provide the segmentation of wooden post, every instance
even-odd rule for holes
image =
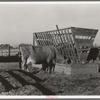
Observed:
[[[57,30],[59,34],[62,44],[63,42],[61,35],[59,31],[58,25],[56,25]]]
[[[70,56],[70,52],[72,52],[72,50],[69,46],[70,44],[70,40],[68,35],[70,34],[67,32],[66,33],[66,29],[64,29],[65,36],[67,41],[66,40],[67,45],[66,43],[66,49],[68,57],[72,59],[74,57],[72,53],[72,56]]]
[[[35,46],[35,33],[33,33],[33,46]]]
[[[41,41],[38,40],[39,36],[38,33],[34,33],[34,44],[36,41],[36,45],[39,45],[37,46],[41,45]]]
[[[8,52],[9,52],[8,56],[10,57],[10,45],[9,43]]]
[[[1,49],[2,57],[3,55],[3,50]]]
[[[50,31],[48,31],[46,35],[47,35],[47,45],[49,45],[50,41],[49,35],[50,37]]]
[[[61,53],[64,57],[64,49],[63,51],[64,44],[62,39],[61,34],[59,30],[58,25],[56,25],[57,30],[61,41]]]
[[[75,43],[76,50],[77,50],[78,62],[80,62],[80,54],[78,46],[79,45]],[[71,28],[73,34],[73,38],[75,42],[75,36],[73,32],[73,29]]]
[[[53,44],[57,49],[57,42],[55,36],[56,38],[54,31],[51,31],[52,38]]]
[[[20,47],[19,45],[19,50],[18,54],[19,58],[19,68],[21,69],[22,68],[21,63],[21,56]]]

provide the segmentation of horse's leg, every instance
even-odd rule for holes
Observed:
[[[28,68],[27,59],[26,58],[25,63],[24,67],[25,65],[25,69],[28,73],[29,72]]]
[[[42,63],[42,67],[41,70],[43,70],[44,66]]]
[[[25,71],[29,72],[28,68],[27,59],[26,57],[22,57],[22,70],[27,70]]]
[[[42,66],[42,70],[46,71],[47,65],[47,63],[43,63]]]
[[[50,74],[51,74],[52,69],[52,65],[50,65],[49,75]]]
[[[53,58],[52,60],[51,57],[48,57],[47,61],[48,63],[49,68],[49,72],[51,75],[52,68],[55,68],[56,59]]]
[[[53,73],[55,70],[55,65],[53,65]]]
[[[49,66],[47,66],[46,70],[48,73],[49,70]]]
[[[42,70],[45,70],[45,66],[43,62],[42,66]]]
[[[55,57],[52,62],[53,69],[53,73],[55,71],[56,59]]]
[[[22,65],[21,69],[24,70],[25,66],[26,59],[23,57],[22,58]]]
[[[93,64],[95,61],[95,59],[93,59]]]
[[[26,71],[29,72],[28,65],[26,63],[25,68],[26,66]]]

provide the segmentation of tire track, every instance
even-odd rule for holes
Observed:
[[[9,74],[22,84],[22,86],[29,85],[30,85],[27,81],[20,76],[16,74],[12,71],[8,71]]]
[[[27,76],[31,77],[33,79],[38,82],[42,82],[45,81],[39,78],[34,75],[31,75],[33,74],[20,70],[16,70],[21,73],[22,73]]]
[[[15,71],[9,70],[11,71],[0,71],[0,81],[5,88],[5,91],[8,92],[11,90],[14,90],[26,85],[31,85],[35,87],[44,95],[55,95],[55,93],[48,89],[42,85],[41,85],[40,81],[41,82],[45,81],[39,78],[34,75],[31,74],[24,71],[18,70],[13,70]],[[16,83],[16,81],[18,86],[14,85],[12,85]],[[31,80],[33,81],[28,81]],[[12,81],[13,79],[13,83]],[[15,79],[15,83],[14,81]],[[19,84],[21,85],[18,85]]]
[[[0,81],[5,88],[5,91],[9,91],[13,89],[17,89],[17,87],[12,86],[4,77],[0,75]]]
[[[19,72],[24,74],[25,76],[23,77],[28,76],[30,77],[37,82],[33,83],[31,83],[27,81],[21,76],[19,75],[21,74],[16,74],[15,72],[9,71],[8,72],[11,76],[12,74],[12,78],[13,77],[20,82],[23,86],[26,85],[31,85],[35,86],[38,90],[40,90],[43,95],[55,95],[55,93],[41,85],[39,82],[43,82],[44,81],[39,78],[31,74],[24,71],[17,70],[19,71]]]
[[[1,76],[7,80],[13,87],[17,87],[17,88],[22,86],[22,84],[21,84],[13,77],[7,72],[9,71],[2,71],[1,73],[0,71]]]
[[[32,78],[30,76],[26,75],[25,74],[18,71],[13,71],[14,73],[19,75],[20,76],[24,79],[31,84],[36,83],[36,81]]]
[[[25,74],[26,75],[27,75],[36,81],[35,85],[34,83],[33,85],[38,89],[45,95],[57,95],[55,93],[41,85],[39,82],[41,82],[45,81],[37,77],[36,76],[24,71],[18,70],[20,72]]]

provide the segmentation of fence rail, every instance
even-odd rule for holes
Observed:
[[[10,52],[9,49],[0,49],[0,56],[6,56],[10,55],[13,56],[18,54],[19,50],[20,49],[10,49]],[[9,54],[9,53],[10,53],[11,54]]]
[[[19,49],[17,48],[10,48],[10,46],[9,44],[9,48],[5,49],[0,49],[0,62],[6,62],[4,63],[13,62],[18,62],[19,64],[19,68],[21,68],[21,58],[19,54],[20,54],[19,51]]]

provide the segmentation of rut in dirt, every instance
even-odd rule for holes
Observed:
[[[57,95],[55,93],[43,86],[40,82],[44,82],[45,81],[41,79],[32,74],[26,72],[21,70],[15,70],[17,71],[13,70],[15,71],[4,71],[2,72],[8,73],[11,77],[15,79],[23,86],[27,85],[31,85],[35,87],[39,90],[40,90],[43,95]],[[5,89],[7,92],[13,89],[15,90],[16,89],[21,87],[13,87],[4,77],[0,75],[0,81],[3,85],[5,88]],[[35,83],[31,83],[26,79],[24,78],[25,76],[31,78],[33,80],[35,80]],[[25,74],[23,76],[20,74]],[[20,73],[15,73],[18,72]]]
[[[5,88],[5,92],[9,91],[13,89],[17,89],[19,87],[13,87],[4,77],[0,75],[0,81]]]

